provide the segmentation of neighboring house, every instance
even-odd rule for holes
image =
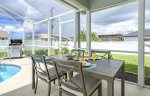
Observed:
[[[7,32],[0,30],[0,40],[7,40],[8,38],[8,32]]]
[[[109,34],[107,35],[98,35],[100,39],[101,38],[102,41],[124,41],[123,35],[121,34]]]
[[[124,35],[124,41],[138,41],[138,31],[134,32],[132,32],[128,34]],[[145,41],[150,41],[150,29],[145,29]]]
[[[35,35],[34,38],[36,40],[40,40],[47,41],[48,39],[48,34],[38,34],[40,35]],[[59,41],[59,36],[55,35],[51,35],[53,36],[50,36],[50,41],[52,38],[52,41]],[[69,41],[69,39],[65,37],[62,37],[62,41]],[[26,37],[26,39],[32,39],[32,36],[28,36],[30,37]]]

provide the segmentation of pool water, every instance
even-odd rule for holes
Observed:
[[[9,64],[0,64],[0,83],[10,78],[16,74],[20,71],[21,67],[15,65]]]

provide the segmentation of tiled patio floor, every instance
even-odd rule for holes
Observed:
[[[37,93],[36,95],[34,94],[34,90],[31,87],[31,63],[30,58],[24,58],[20,59],[14,59],[10,61],[7,62],[11,63],[16,64],[21,66],[22,70],[15,76],[1,83],[0,84],[0,96],[41,96],[47,96],[47,84],[43,82],[39,82],[38,89],[37,88]],[[132,84],[126,83],[125,86],[125,96],[150,96],[150,89],[146,88],[142,88]],[[115,81],[115,95],[113,96],[121,96],[120,87],[120,81],[116,80]],[[52,95],[50,96],[58,96],[58,91],[57,84],[53,84],[52,87]],[[103,96],[107,96],[106,91],[106,87],[107,85],[105,81],[103,81]],[[97,96],[97,92],[96,91],[93,95],[93,96]],[[68,96],[64,94],[63,96]]]

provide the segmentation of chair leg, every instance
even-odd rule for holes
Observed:
[[[98,96],[102,96],[102,82],[98,87]]]
[[[54,83],[55,85],[55,80],[53,81]]]
[[[34,94],[36,94],[37,87],[38,83],[38,78],[36,76],[36,82]]]
[[[72,79],[73,76],[73,71],[69,74],[71,77]]]
[[[51,82],[49,82],[48,89],[48,96],[50,96],[51,92]]]
[[[59,91],[59,96],[62,96],[62,92],[60,88]]]
[[[65,77],[67,80],[67,74],[66,72]]]

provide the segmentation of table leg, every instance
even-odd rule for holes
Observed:
[[[35,87],[35,75],[34,77],[35,74],[34,67],[32,63],[32,89],[36,88]]]
[[[125,73],[124,68],[124,64],[123,64],[121,72],[122,76],[121,81],[121,96],[125,96],[125,90],[124,77]]]
[[[111,55],[109,51],[108,55],[108,59],[111,59]]]
[[[110,53],[108,53],[108,59],[110,59]]]
[[[114,96],[114,81],[107,81],[107,96]]]

